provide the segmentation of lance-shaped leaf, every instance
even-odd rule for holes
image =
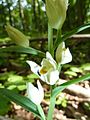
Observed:
[[[1,94],[8,98],[12,101],[16,103],[21,106],[27,110],[32,112],[38,116],[39,117],[41,117],[39,113],[36,105],[30,100],[28,98],[18,94],[13,91],[3,88],[0,88],[0,94]]]
[[[9,46],[11,47],[1,48],[0,49],[0,53],[13,53],[11,52],[19,53],[23,53],[30,54],[37,55],[41,57],[44,57],[46,55],[44,53],[40,51],[30,47],[26,47],[18,46]]]
[[[86,23],[88,24],[85,24],[75,28],[72,30],[68,32],[63,35],[61,36],[63,37],[57,37],[59,38],[55,40],[54,45],[54,49],[56,49],[58,45],[69,38],[73,35],[78,33],[89,28],[90,28],[90,23]]]
[[[53,88],[52,97],[56,97],[59,93],[70,85],[78,83],[86,80],[90,80],[90,74],[87,74],[79,78],[71,80],[62,84],[56,88],[54,90]]]

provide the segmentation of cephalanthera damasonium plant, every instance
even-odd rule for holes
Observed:
[[[77,28],[64,35],[61,34],[61,30],[63,25],[66,18],[66,13],[68,8],[68,4],[69,4],[68,0],[45,0],[46,9],[46,13],[48,18],[48,49],[46,53],[46,58],[44,53],[33,48],[29,47],[29,42],[26,36],[18,30],[15,28],[9,25],[6,26],[6,29],[10,38],[14,40],[14,42],[19,46],[15,47],[12,47],[11,49],[18,52],[31,53],[29,54],[39,55],[37,54],[44,56],[42,60],[40,65],[39,65],[33,61],[29,60],[26,61],[29,65],[31,69],[31,71],[37,75],[41,79],[39,80],[37,80],[37,87],[36,87],[31,83],[30,82],[26,84],[27,88],[27,97],[21,96],[8,90],[4,89],[0,89],[1,93],[5,93],[3,94],[5,95],[13,101],[22,106],[29,111],[33,112],[36,115],[42,120],[52,120],[54,108],[55,106],[56,96],[64,89],[70,85],[81,81],[90,79],[90,74],[89,74],[77,79],[69,81],[60,85],[61,86],[56,86],[56,84],[59,80],[60,81],[59,75],[60,75],[62,65],[63,65],[72,61],[72,57],[71,53],[69,49],[65,47],[65,40],[72,35],[81,31],[85,29],[90,27],[90,24],[87,24]],[[51,93],[49,109],[47,117],[46,117],[40,104],[41,104],[42,101],[44,97],[44,92],[42,84],[41,86],[40,80],[49,85],[51,86]],[[56,29],[57,31],[56,39],[57,40],[53,41],[53,29]]]

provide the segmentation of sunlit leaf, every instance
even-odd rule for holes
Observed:
[[[26,85],[19,85],[17,86],[18,90],[22,91],[26,89]]]
[[[66,71],[65,74],[71,76],[75,76],[76,78],[77,74],[78,73],[71,71]]]
[[[90,63],[85,63],[87,64],[84,64],[81,66],[81,70],[82,69],[86,71],[90,71]]]
[[[71,71],[79,73],[79,72],[82,73],[82,70],[78,67],[73,66],[71,67],[70,68]]]
[[[12,90],[16,88],[18,86],[14,85],[11,85],[7,87],[9,90]]]

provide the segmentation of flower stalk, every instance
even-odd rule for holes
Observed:
[[[58,43],[59,45],[62,41],[62,37],[61,34],[62,36],[61,29],[58,29],[57,32],[56,38],[54,44],[54,50],[55,50]],[[59,40],[59,44],[58,42]]]
[[[27,62],[30,66],[31,67],[31,71],[38,75],[41,80],[47,84],[50,85],[51,92],[50,101],[49,109],[47,117],[47,120],[52,120],[53,118],[53,114],[55,106],[56,99],[55,95],[53,98],[53,90],[55,87],[56,82],[59,80],[59,76],[61,69],[62,65],[72,61],[72,56],[69,50],[69,48],[65,48],[65,44],[66,43],[62,42],[61,31],[61,29],[66,17],[66,13],[68,5],[68,0],[46,0],[46,11],[48,18],[48,52],[46,52],[46,58],[43,58],[43,59],[40,66],[34,62],[32,61],[27,61]],[[36,104],[39,112],[42,117],[42,120],[44,120],[46,119],[42,108],[41,108],[40,104]],[[56,29],[57,31],[56,39],[54,43],[53,42],[53,29]],[[37,103],[33,97],[34,96],[31,96],[32,100],[35,104],[35,102]],[[56,45],[58,44],[58,40],[60,44],[58,45],[57,49],[56,49]],[[57,50],[56,51],[55,55],[54,53],[54,50]],[[54,56],[57,59],[55,60],[54,61]],[[31,92],[30,94],[32,94]],[[40,99],[42,100],[42,98]],[[40,103],[41,101],[39,102]]]
[[[54,58],[54,54],[53,43],[53,30],[49,23],[48,24],[48,50],[51,54]]]
[[[47,120],[52,120],[53,116],[53,114],[55,106],[56,98],[54,97],[52,97],[52,93],[51,92],[50,102],[49,109],[48,113]]]

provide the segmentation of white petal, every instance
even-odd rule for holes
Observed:
[[[38,91],[38,89],[37,88],[32,85],[34,84],[28,83],[27,86],[27,90],[28,98],[33,102],[36,104],[38,104],[38,99],[37,101],[38,98],[38,94],[39,96]]]
[[[37,105],[40,104],[43,99],[44,95],[44,92],[42,87],[39,81],[37,81],[37,84],[38,88],[34,87],[34,85],[30,83],[27,83],[27,90],[28,98]]]
[[[56,71],[52,71],[50,74],[50,85],[54,85],[57,81],[58,79],[59,81],[59,73],[57,69]]]
[[[40,66],[35,63],[36,62],[30,61],[26,61],[30,66],[31,67],[31,71],[37,75],[39,76],[39,72],[38,74],[40,67]]]
[[[44,75],[45,79],[45,82],[50,85],[54,85],[59,79],[59,71],[57,70],[52,71],[48,72],[48,74]]]
[[[65,42],[62,42],[63,45],[62,46],[63,50],[65,47]]]
[[[71,62],[72,60],[72,56],[69,50],[69,48],[66,49],[66,50],[62,52],[62,57],[61,64],[65,64]]]
[[[56,62],[53,58],[49,52],[46,52],[46,59],[48,59],[50,63],[54,66],[55,69],[56,67]]]
[[[40,78],[42,81],[47,83],[48,85],[47,80],[48,82],[47,74],[48,73],[45,74],[40,76]]]
[[[46,58],[49,60],[54,61],[54,60],[50,53],[48,52],[46,52]]]
[[[43,88],[40,83],[38,79],[37,84],[39,92],[40,96],[39,94],[39,100],[42,101],[44,97],[44,92]]]

